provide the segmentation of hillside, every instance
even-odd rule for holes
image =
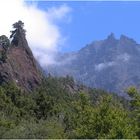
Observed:
[[[56,76],[63,76],[68,75],[72,76],[78,81],[90,87],[99,88],[106,90],[110,92],[115,92],[118,94],[123,95],[124,92],[129,86],[134,85],[139,88],[140,82],[140,65],[139,61],[140,57],[140,45],[135,41],[127,36],[121,35],[120,39],[115,39],[114,34],[110,34],[105,40],[97,41],[95,41],[87,45],[79,51],[71,53],[58,54],[56,58],[57,61],[58,59],[58,64],[49,65],[47,68],[47,72],[52,74]]]

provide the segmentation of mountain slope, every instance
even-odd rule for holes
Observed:
[[[61,76],[70,75],[74,77],[77,80],[88,86],[92,87],[105,89],[112,92],[117,92],[118,94],[122,94],[125,89],[131,85],[139,86],[140,84],[140,62],[139,64],[140,56],[140,45],[135,42],[134,40],[127,37],[123,35],[121,35],[120,39],[116,39],[113,34],[111,34],[105,40],[97,41],[93,42],[80,50],[76,52],[72,53],[62,54],[57,56],[57,60],[60,62],[56,65],[49,65],[47,69],[48,69],[48,72],[53,74],[57,76]]]

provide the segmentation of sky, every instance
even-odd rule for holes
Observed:
[[[80,49],[86,45],[96,40],[101,40],[106,38],[112,31],[118,39],[122,33],[123,34],[135,40],[140,44],[140,28],[139,30],[140,22],[140,2],[132,1],[120,1],[116,2],[110,1],[64,1],[37,1],[11,0],[0,0],[0,17],[1,21],[0,26],[0,34],[10,35],[10,31],[14,22],[21,20],[25,23],[25,28],[27,31],[26,35],[29,45],[32,50],[34,55],[41,65],[45,66],[56,63],[55,56],[58,51],[65,52],[76,51]]]
[[[56,6],[60,5],[64,3],[72,9],[71,14],[71,20],[70,22],[66,24],[67,23],[60,24],[61,30],[61,32],[65,35],[63,36],[67,36],[67,44],[64,45],[66,45],[63,49],[63,51],[73,51],[78,50],[83,47],[87,44],[95,40],[105,39],[112,31],[115,34],[116,38],[119,38],[121,34],[127,35],[128,37],[133,38],[138,42],[140,43],[140,28],[139,30],[140,24],[140,2],[129,1],[120,1],[116,2],[110,1],[91,1],[85,2],[87,1],[79,2],[71,1],[69,2],[40,2],[39,4],[40,8],[45,9],[46,9],[50,6]]]

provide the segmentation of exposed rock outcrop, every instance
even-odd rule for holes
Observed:
[[[1,61],[0,62],[0,84],[4,83],[13,82],[18,86],[27,91],[30,91],[36,88],[41,84],[43,76],[41,71],[28,45],[27,41],[25,37],[25,33],[23,33],[22,28],[18,30],[18,29],[14,30],[16,31],[14,36],[12,36],[12,40],[11,43],[6,52],[6,58],[5,62]],[[4,49],[3,46],[1,44],[0,48],[0,52],[1,54]],[[16,35],[16,43],[13,41],[15,41],[15,37]]]

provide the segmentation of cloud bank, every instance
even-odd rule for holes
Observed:
[[[100,71],[104,69],[115,65],[115,62],[114,61],[110,61],[112,62],[100,63],[96,65],[95,64],[95,69],[96,71]]]
[[[62,35],[58,25],[55,23],[58,21],[69,21],[69,15],[71,11],[71,8],[66,5],[62,5],[58,7],[52,7],[44,11],[38,8],[37,3],[28,4],[23,0],[1,0],[0,3],[0,17],[1,21],[0,26],[0,35],[4,34],[8,36],[10,35],[10,31],[12,28],[12,24],[18,21],[18,20],[22,20],[25,24],[25,28],[27,31],[26,36],[28,40],[29,45],[32,50],[34,55],[38,61],[39,61],[42,66],[46,66],[50,64],[55,63],[54,56],[54,55],[58,50],[63,43],[64,43],[65,39]]]
[[[124,62],[128,62],[130,59],[130,55],[127,53],[123,53],[125,54],[121,54],[117,56],[117,60],[120,60]]]
[[[125,63],[129,62],[129,61],[131,57],[128,53],[124,53],[119,55],[115,57],[117,58],[113,61],[106,62],[100,63],[95,65],[95,69],[96,71],[100,71],[105,69],[109,67],[115,66],[116,65],[121,64],[125,65]]]

